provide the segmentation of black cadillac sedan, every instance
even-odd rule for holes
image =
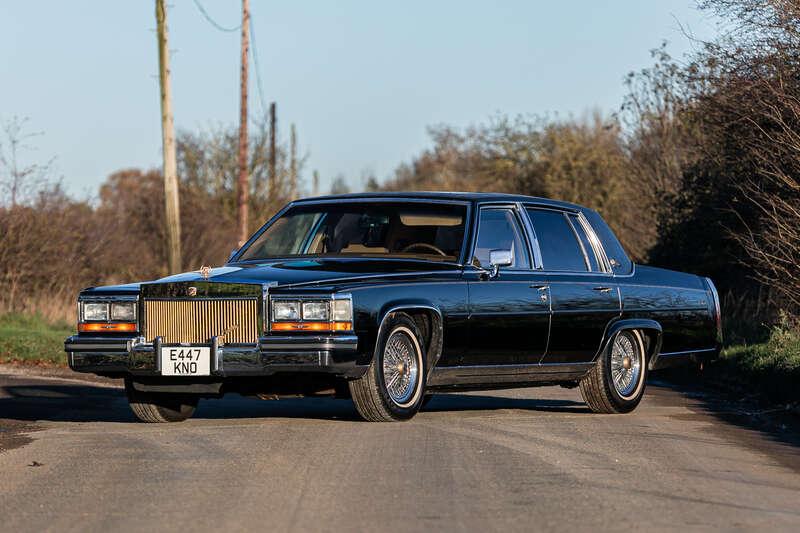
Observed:
[[[370,421],[395,421],[411,419],[432,393],[554,384],[578,388],[590,409],[601,414],[633,411],[644,395],[647,371],[675,363],[716,357],[721,345],[720,309],[715,287],[709,278],[634,264],[598,212],[573,204],[525,196],[479,193],[376,193],[324,197],[292,202],[256,232],[222,267],[189,272],[153,281],[85,289],[78,297],[78,333],[64,342],[71,369],[124,379],[131,408],[140,420],[150,422],[181,421],[192,415],[199,399],[234,392],[268,398],[290,395],[332,395],[351,398],[362,417]]]

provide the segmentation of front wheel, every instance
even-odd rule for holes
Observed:
[[[144,392],[136,390],[131,380],[126,378],[125,383],[126,393],[130,408],[139,421],[150,423],[180,422],[190,418],[194,413],[199,400],[195,397],[173,394]]]
[[[424,400],[425,366],[425,352],[421,332],[412,318],[404,313],[394,313],[387,318],[378,340],[373,360],[365,374],[360,378],[349,382],[352,398],[359,413],[366,421],[383,422],[408,420],[418,412]]]
[[[582,397],[593,412],[600,413],[623,413],[630,412],[638,406],[644,394],[647,369],[644,345],[641,334],[633,330],[622,330],[615,335],[593,369],[581,379],[579,384]]]

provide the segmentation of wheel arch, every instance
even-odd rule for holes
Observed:
[[[624,330],[634,330],[638,331],[642,334],[645,345],[645,353],[648,363],[648,369],[652,370],[654,365],[658,358],[662,341],[663,330],[661,325],[656,321],[651,319],[635,318],[630,319],[625,319],[614,322],[607,327],[600,349],[598,353],[598,357],[607,349],[609,344],[617,333]]]
[[[441,310],[431,302],[419,301],[389,303],[384,305],[378,315],[377,327],[373,352],[373,358],[376,353],[378,342],[385,329],[387,318],[396,313],[405,313],[413,319],[422,333],[427,357],[426,372],[426,381],[431,374],[431,371],[435,366],[441,356],[443,343],[443,316]]]

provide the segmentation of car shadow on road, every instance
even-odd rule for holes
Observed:
[[[0,386],[0,418],[21,421],[86,422],[134,422],[135,418],[128,407],[124,392],[120,389],[86,384],[17,384]],[[202,399],[194,418],[202,419],[285,418],[297,418],[356,421],[359,417],[351,401],[328,398],[291,398],[266,401],[230,394],[221,399]],[[435,413],[439,412],[517,410],[572,413],[590,413],[583,403],[572,401],[452,393],[435,395],[422,411]]]
[[[503,396],[495,396],[484,394],[468,394],[447,393],[435,395],[422,411],[426,412],[504,410],[518,410],[581,414],[591,414],[585,403],[576,401],[540,398],[511,398]]]
[[[768,452],[764,449],[765,437],[770,445],[774,445],[770,451],[771,455],[786,466],[800,472],[800,417],[780,406],[762,404],[756,397],[738,396],[730,391],[716,390],[696,378],[692,380],[686,378],[676,379],[671,373],[652,380],[652,385],[679,393],[682,398],[689,401],[688,409],[694,413],[674,415],[673,417],[688,420],[695,420],[702,417],[710,416],[725,423],[709,426],[710,430],[726,440],[734,440],[761,452]]]

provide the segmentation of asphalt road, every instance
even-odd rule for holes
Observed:
[[[741,407],[709,397],[650,385],[645,401],[632,415],[590,415],[575,390],[552,388],[437,396],[423,413],[405,424],[374,424],[359,422],[349,401],[321,399],[265,401],[237,397],[202,401],[195,419],[180,424],[148,425],[134,422],[120,389],[94,384],[0,374],[0,531],[254,530],[285,531],[418,531],[427,530],[499,531],[591,529],[741,529],[800,530],[800,442],[789,429],[766,431],[746,427],[753,419],[738,412]]]

